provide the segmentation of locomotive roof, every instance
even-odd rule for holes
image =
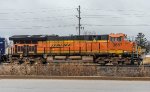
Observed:
[[[16,35],[9,37],[9,40],[46,40],[47,36],[45,35]]]
[[[42,41],[47,40],[95,40],[93,39],[102,40],[107,40],[109,35],[105,34],[107,35],[79,35],[81,36],[77,35],[65,36],[51,35],[16,35],[9,37],[9,40],[35,40],[39,41],[42,40],[40,41],[44,40]]]
[[[47,40],[92,40],[96,39],[97,40],[107,40],[108,39],[108,35],[79,35],[81,36],[77,35],[73,35],[69,36],[57,36],[53,37],[55,36],[51,37],[53,36],[49,36],[48,35]]]

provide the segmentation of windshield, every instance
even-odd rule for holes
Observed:
[[[122,37],[110,37],[110,41],[114,42],[115,41],[119,42],[122,41]]]

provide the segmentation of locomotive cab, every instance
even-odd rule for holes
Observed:
[[[115,53],[119,54],[123,53],[123,48],[124,42],[125,34],[120,33],[118,34],[113,34],[113,33],[109,35],[109,39],[108,48],[110,53],[114,53],[117,54]]]
[[[125,36],[126,35],[121,33],[117,34],[113,34],[113,33],[109,35],[109,40],[112,42],[120,42],[124,41]]]

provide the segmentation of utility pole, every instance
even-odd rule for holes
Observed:
[[[78,25],[79,35],[79,37],[81,33],[81,29],[84,29],[84,27],[81,27],[81,9],[80,4],[78,8],[77,7],[78,15],[76,16],[78,19],[79,24],[78,22]]]

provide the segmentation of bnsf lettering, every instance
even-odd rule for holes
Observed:
[[[70,46],[70,44],[52,44],[51,47],[65,47]]]

